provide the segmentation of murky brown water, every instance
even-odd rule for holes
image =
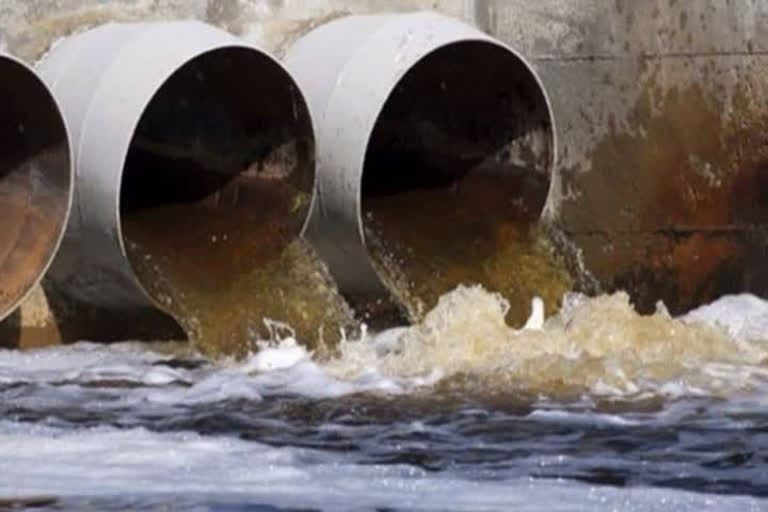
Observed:
[[[563,257],[555,248],[544,229],[540,227],[526,205],[514,203],[525,201],[510,189],[506,177],[472,178],[445,188],[414,189],[391,196],[369,198],[365,204],[366,235],[369,247],[380,275],[389,289],[406,310],[408,318],[413,322],[421,321],[427,312],[436,305],[439,297],[461,284],[481,284],[490,290],[500,292],[511,301],[507,319],[514,325],[521,325],[530,313],[530,300],[535,294],[543,298],[548,313],[557,312],[564,293],[573,288],[573,280]]]
[[[179,321],[195,345],[204,353],[211,356],[243,355],[253,348],[252,341],[271,337],[265,319],[291,326],[295,335],[313,347],[335,343],[340,337],[340,330],[354,326],[353,314],[337,290],[325,267],[308,243],[301,239],[285,240],[275,229],[275,225],[260,223],[260,219],[243,216],[212,215],[202,219],[188,219],[195,225],[193,230],[182,222],[172,233],[151,227],[174,225],[167,219],[177,217],[179,212],[170,207],[145,211],[124,220],[123,226],[130,257],[136,271],[152,296]],[[164,216],[164,221],[152,222]]]

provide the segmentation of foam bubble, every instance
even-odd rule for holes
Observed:
[[[463,390],[475,393],[540,395],[576,399],[585,394],[644,398],[648,394],[676,399],[682,396],[723,396],[768,385],[768,368],[764,364],[768,348],[764,343],[751,341],[754,332],[744,326],[733,329],[723,328],[722,319],[733,322],[743,304],[730,298],[682,319],[671,318],[662,308],[652,316],[637,315],[625,293],[590,298],[580,295],[567,295],[560,313],[542,322],[536,319],[537,329],[514,330],[505,321],[507,301],[479,287],[461,287],[442,297],[439,303],[420,324],[374,333],[364,330],[359,338],[342,340],[335,357],[321,357],[308,351],[294,336],[260,343],[261,350],[240,361],[218,361],[205,364],[173,365],[174,354],[154,352],[139,344],[98,345],[86,343],[31,352],[0,351],[0,383],[69,383],[88,386],[121,383],[138,388],[120,400],[149,400],[155,403],[207,403],[232,398],[254,399],[279,394],[297,394],[315,398],[334,397],[367,392],[393,394],[409,393],[421,388]],[[759,314],[766,304],[752,297],[749,302]]]
[[[724,296],[712,303],[693,310],[681,318],[684,322],[689,323],[701,322],[724,329],[728,334],[734,338],[747,341],[768,341],[768,302],[750,294]]]
[[[28,496],[53,496],[66,505],[68,499],[130,496],[133,506],[174,503],[173,509],[200,510],[200,503],[222,501],[268,504],[280,507],[308,507],[331,511],[389,509],[449,510],[592,511],[654,511],[695,510],[732,511],[763,510],[766,501],[751,497],[709,495],[669,489],[594,486],[564,481],[500,476],[487,480],[466,477],[453,471],[434,473],[408,465],[358,465],[344,455],[291,447],[277,448],[227,437],[208,437],[186,432],[161,434],[140,429],[120,430],[103,427],[73,431],[0,421],[0,450],[6,470],[0,473],[0,497],[21,498]]]
[[[663,386],[671,383],[693,390],[706,389],[714,393],[727,392],[732,388],[745,385],[744,373],[760,376],[759,366],[767,356],[765,350],[704,323],[674,319],[662,310],[651,316],[638,315],[624,292],[592,298],[573,294],[565,297],[563,309],[536,329],[518,330],[509,327],[505,321],[508,304],[502,297],[477,286],[461,286],[442,298],[421,324],[397,333],[395,347],[382,355],[380,348],[370,337],[342,342],[341,356],[325,365],[331,374],[347,379],[366,373],[400,377],[423,377],[437,373],[448,379],[460,379],[463,385],[504,392],[519,390],[558,395],[591,392],[602,394],[631,394],[650,389],[664,392]],[[728,369],[728,376],[711,382],[701,369],[717,363]]]

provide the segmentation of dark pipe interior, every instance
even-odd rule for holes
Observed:
[[[0,57],[0,104],[2,108],[0,119],[0,241],[0,315],[15,304],[31,287],[41,275],[54,253],[65,222],[70,190],[70,167],[68,143],[65,125],[57,106],[46,87],[32,72],[12,60]]]
[[[289,76],[269,58],[249,49],[227,48],[206,53],[181,67],[158,91],[146,109],[137,128],[125,164],[120,201],[121,224],[130,260],[143,286],[161,303],[167,301],[165,286],[203,293],[222,293],[245,274],[275,257],[300,234],[310,203],[314,179],[313,140],[309,118],[301,98]],[[159,259],[174,262],[159,277],[149,262]]]
[[[520,59],[503,47],[487,42],[460,42],[438,49],[417,63],[399,82],[381,111],[367,149],[363,179],[362,204],[367,245],[383,277],[405,303],[417,297],[428,310],[440,295],[460,284],[480,283],[509,295],[515,293],[505,274],[517,272],[514,260],[503,255],[514,252],[527,242],[531,226],[539,219],[549,191],[553,152],[553,130],[546,99],[533,74]],[[416,304],[406,304],[410,317],[419,317]]]

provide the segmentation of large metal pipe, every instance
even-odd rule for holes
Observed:
[[[306,234],[324,258],[342,289],[359,308],[374,309],[388,289],[405,308],[411,320],[417,320],[443,293],[461,283],[477,282],[519,299],[513,305],[514,321],[524,320],[531,295],[552,284],[552,302],[567,288],[554,264],[539,266],[534,231],[545,204],[549,189],[556,144],[549,100],[536,74],[520,55],[495,39],[463,23],[430,11],[406,14],[345,17],[311,31],[289,49],[284,62],[306,93],[317,127],[318,169],[318,196]]]
[[[289,74],[271,56],[223,31],[199,22],[109,24],[67,39],[55,47],[40,64],[41,73],[63,103],[64,113],[72,128],[76,162],[75,205],[60,252],[50,273],[51,286],[71,300],[120,313],[123,319],[132,318],[132,313],[155,310],[156,306],[184,317],[170,292],[204,296],[214,302],[246,273],[301,234],[310,207],[314,183],[314,141],[308,109]],[[168,290],[168,280],[177,289]]]
[[[6,318],[24,299],[43,276],[59,246],[70,209],[72,188],[70,148],[67,128],[56,101],[42,80],[27,66],[13,57],[0,53],[0,104],[2,108],[0,119],[0,229],[0,319]]]

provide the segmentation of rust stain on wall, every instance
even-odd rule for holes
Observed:
[[[703,79],[665,89],[661,74],[654,72],[643,86],[642,93],[621,128],[612,120],[608,136],[597,142],[588,158],[591,170],[569,169],[562,174],[565,187],[580,191],[577,199],[562,204],[561,224],[584,253],[585,263],[607,290],[626,289],[641,310],[650,312],[661,299],[673,313],[680,313],[725,294],[746,291],[768,295],[768,271],[761,270],[768,247],[768,114],[755,99],[761,87],[746,80],[727,92],[724,87],[715,87]]]

